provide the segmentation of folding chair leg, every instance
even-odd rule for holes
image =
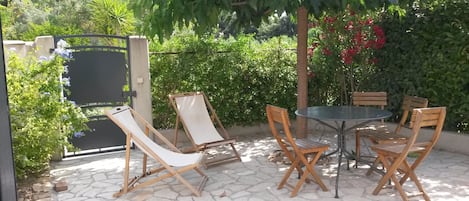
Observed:
[[[392,176],[394,176],[395,172],[397,169],[397,167],[396,166],[393,170],[388,160],[385,157],[378,154],[378,159],[377,160],[381,161],[383,165],[387,170],[384,176],[379,180],[378,184],[374,190],[373,193],[373,195],[377,195],[381,190],[388,180],[391,179]]]
[[[324,183],[322,181],[320,177],[313,168],[319,159],[322,153],[321,152],[317,152],[319,153],[316,153],[313,159],[306,167],[307,171],[312,175],[316,183],[320,186],[323,191],[328,191],[328,189]],[[307,175],[306,171],[305,174],[306,175]]]
[[[288,179],[293,171],[293,170],[297,168],[299,164],[299,160],[297,159],[295,159],[295,160],[292,164],[287,171],[279,184],[278,189],[279,189],[283,188],[285,184],[286,184]]]

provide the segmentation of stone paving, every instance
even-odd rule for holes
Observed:
[[[148,201],[152,200],[165,201],[173,200],[190,201],[209,201],[213,200],[234,201],[319,200],[346,200],[355,201],[378,200],[392,201],[401,199],[398,193],[393,189],[384,189],[376,196],[371,194],[380,178],[379,174],[364,176],[368,166],[364,165],[346,171],[346,165],[342,166],[339,184],[339,199],[334,198],[337,162],[335,157],[316,166],[316,170],[330,190],[324,193],[314,182],[304,185],[295,198],[290,197],[291,189],[285,188],[278,190],[277,186],[289,166],[272,162],[267,159],[270,152],[279,149],[274,139],[268,134],[259,133],[252,137],[239,136],[236,146],[242,157],[242,162],[233,162],[202,170],[210,177],[200,197],[193,196],[189,190],[175,179],[171,178],[161,181],[151,186],[128,193],[118,198],[113,198],[112,195],[120,189],[123,182],[124,156],[124,151],[86,156],[67,158],[62,161],[52,163],[51,176],[56,180],[64,179],[68,185],[68,190],[52,194],[52,200],[63,201],[107,201],[111,200],[124,201]],[[469,156],[437,150],[433,150],[427,159],[417,168],[416,173],[428,194],[432,200],[469,200]],[[137,150],[133,150],[131,154],[131,171],[135,176],[141,171],[143,154]],[[197,174],[192,171],[182,175],[191,182],[197,183],[198,179]],[[404,188],[410,190],[414,189],[413,182],[407,181]],[[294,185],[297,181],[295,172],[288,182]],[[334,144],[333,137],[321,141]],[[422,200],[422,197],[415,197],[410,200]]]

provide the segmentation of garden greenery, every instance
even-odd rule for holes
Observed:
[[[324,15],[311,23],[310,38],[311,44],[308,51],[308,56],[310,60],[308,68],[308,74],[315,88],[319,88],[323,91],[316,94],[322,99],[328,99],[325,104],[350,104],[350,92],[363,90],[362,81],[366,79],[373,73],[377,62],[376,52],[383,48],[386,42],[384,31],[380,26],[375,24],[376,18],[373,12],[363,13],[356,12],[351,9],[345,10],[347,11]],[[329,81],[334,80],[334,82]]]
[[[467,132],[469,119],[469,67],[467,61],[469,54],[468,18],[463,19],[457,16],[466,16],[469,12],[466,8],[468,0],[459,0],[442,4],[410,8],[403,17],[393,13],[367,14],[359,16],[343,13],[341,21],[332,26],[343,29],[320,39],[320,34],[328,31],[330,16],[325,16],[320,19],[327,23],[317,26],[323,30],[312,30],[312,35],[316,34],[318,45],[314,55],[310,58],[309,105],[348,104],[340,99],[344,92],[343,84],[337,76],[338,72],[347,72],[353,79],[354,89],[362,91],[388,91],[388,110],[396,114],[390,121],[399,119],[400,104],[404,95],[414,95],[428,98],[431,106],[444,106],[448,107],[445,129]],[[221,119],[229,125],[246,125],[265,122],[265,104],[276,104],[290,109],[291,114],[296,107],[296,53],[288,48],[295,48],[295,39],[282,37],[270,39],[260,43],[250,36],[243,36],[235,40],[220,40],[209,37],[197,38],[193,33],[177,33],[162,44],[153,44],[151,62],[152,93],[154,109],[155,125],[164,128],[174,127],[174,112],[168,103],[167,94],[185,91],[205,91],[211,99]],[[356,51],[353,57],[347,57],[347,53],[357,49],[357,30],[361,31],[362,39],[359,47],[364,51]],[[362,26],[361,29],[349,29],[349,20],[354,20],[352,24]],[[333,40],[345,41],[341,45],[329,46]],[[329,47],[330,52],[336,56],[332,62],[325,47]]]
[[[469,25],[469,18],[464,16],[469,16],[469,0],[438,0],[436,1],[417,1],[412,8],[408,9],[406,15],[400,17],[394,14],[385,14],[380,24],[386,32],[386,44],[377,56],[379,60],[376,71],[366,84],[367,89],[386,90],[389,96],[389,108],[397,114],[403,95],[414,95],[429,98],[429,106],[446,106],[448,111],[446,118],[445,129],[469,132]]]
[[[52,155],[62,150],[63,146],[71,146],[68,142],[67,138],[76,132],[83,131],[86,127],[86,118],[82,113],[80,108],[75,106],[72,102],[62,98],[62,88],[63,84],[67,84],[67,79],[61,79],[62,72],[64,71],[63,58],[59,56],[38,59],[32,55],[25,58],[21,58],[11,52],[8,62],[6,74],[10,112],[12,139],[16,174],[19,179],[23,178],[41,173],[48,168],[48,165]]]
[[[204,91],[208,96],[219,117],[226,126],[239,125],[250,125],[265,121],[265,104],[275,104],[293,110],[296,106],[296,52],[285,48],[294,48],[295,43],[294,39],[283,37],[273,38],[263,43],[259,43],[251,36],[241,36],[235,40],[219,40],[212,37],[197,38],[194,34],[185,32],[176,34],[162,45],[152,47],[151,66],[152,94],[154,110],[154,122],[157,127],[174,128],[175,113],[169,104],[168,94],[180,92],[195,91]]]

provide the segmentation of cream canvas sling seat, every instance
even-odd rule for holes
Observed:
[[[236,141],[235,139],[231,138],[219,119],[216,114],[206,95],[202,92],[188,92],[186,93],[170,94],[169,97],[170,101],[176,111],[177,116],[174,143],[176,145],[178,139],[177,135],[178,135],[179,122],[181,122],[183,126],[186,135],[189,139],[191,141],[193,150],[204,150],[227,145],[231,147],[232,153],[231,155],[220,158],[215,158],[205,161],[205,165],[208,166],[237,160],[242,161],[234,145]],[[220,132],[224,135],[223,136],[219,134]]]
[[[134,190],[151,185],[166,178],[174,177],[180,182],[191,190],[196,196],[200,196],[202,189],[208,178],[199,168],[203,159],[204,154],[200,152],[187,154],[182,153],[169,141],[141,116],[128,106],[116,107],[110,110],[106,111],[106,115],[126,133],[126,149],[125,160],[124,181],[123,188],[118,192],[114,194],[114,198]],[[130,146],[132,142],[144,153],[142,175],[129,179]],[[202,177],[199,185],[195,187],[182,177],[181,173],[193,170]],[[147,171],[147,158],[148,156],[154,159],[161,166]],[[158,140],[162,141],[168,149],[158,144],[149,138],[150,133],[154,134]],[[149,178],[144,181],[139,181],[140,179],[152,176],[157,176],[154,178]],[[143,131],[137,122],[145,128]]]

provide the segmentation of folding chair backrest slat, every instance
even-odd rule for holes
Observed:
[[[387,93],[385,92],[353,92],[352,95],[352,104],[355,106],[377,106],[381,108],[379,109],[384,109],[384,108],[387,104]]]
[[[175,97],[175,101],[177,105],[179,112],[180,118],[184,123],[191,135],[191,136],[196,144],[199,145],[211,142],[224,140],[223,139],[218,132],[215,127],[210,117],[204,98],[203,94],[198,94],[191,96],[185,96]]]
[[[428,105],[428,99],[420,97],[414,96],[409,96],[405,95],[403,99],[403,102],[401,106],[402,111],[402,115],[399,124],[396,128],[395,133],[399,133],[401,128],[406,126],[407,123],[410,129],[411,128],[413,127],[413,123],[415,120],[415,114],[412,109],[421,108],[426,108]],[[409,117],[409,113],[411,113],[410,119]]]

